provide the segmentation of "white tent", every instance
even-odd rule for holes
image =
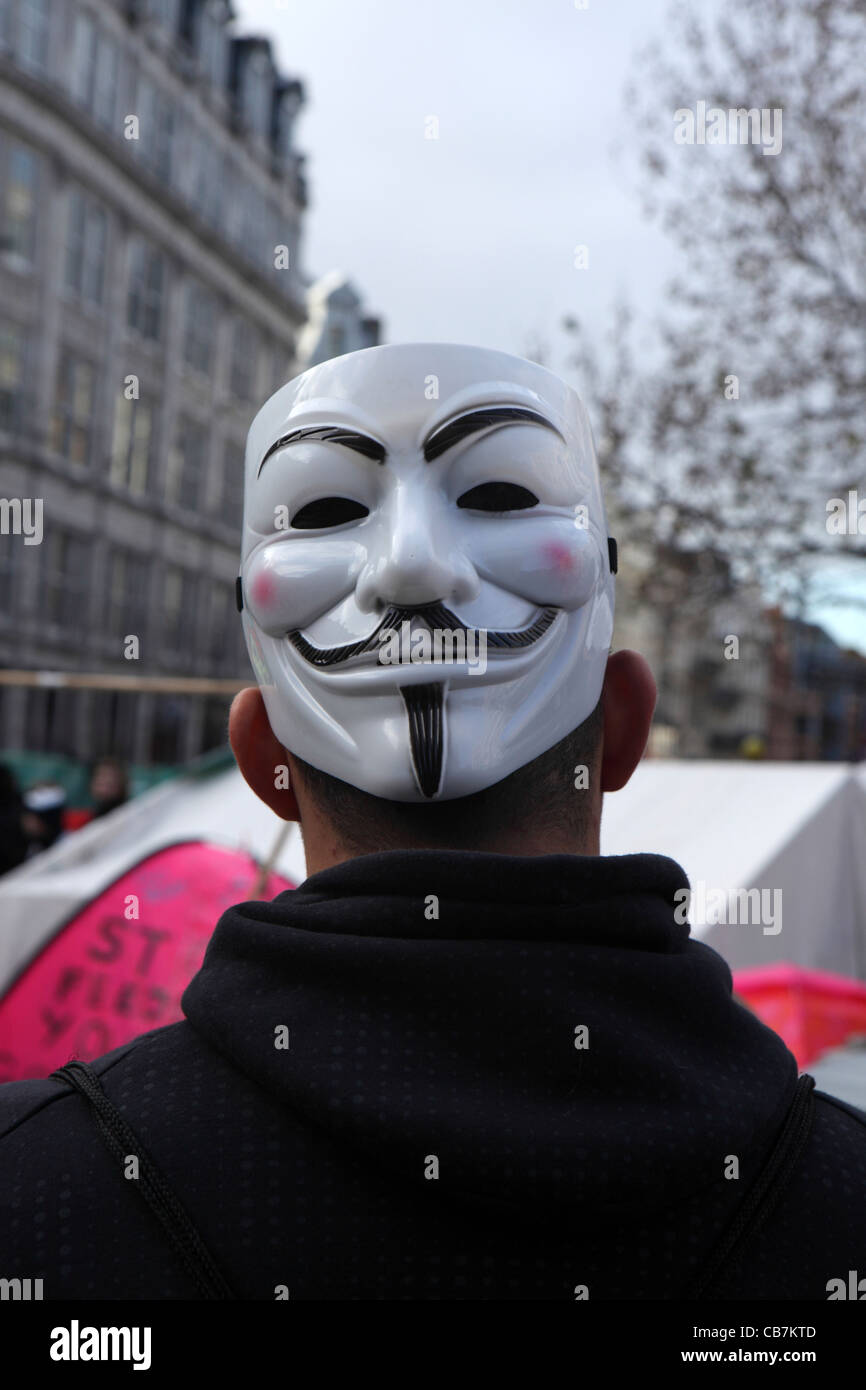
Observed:
[[[814,1078],[818,1089],[843,1099],[862,1110],[866,1110],[866,1039],[854,1038],[846,1045],[824,1054],[818,1061],[810,1063],[808,1071]]]
[[[156,850],[182,841],[199,840],[246,851],[262,862],[268,861],[285,825],[249,788],[235,766],[219,772],[185,774],[162,783],[105,816],[64,837],[51,848],[0,878],[0,995],[24,965],[48,941],[63,922],[137,862]],[[299,829],[292,824],[271,868],[297,885],[307,875]]]
[[[696,895],[689,915],[694,935],[716,948],[734,968],[783,961],[866,980],[866,769],[834,764],[644,760],[625,789],[605,797],[601,841],[604,855],[652,851],[674,857],[687,872]],[[186,775],[165,782],[107,816],[71,834],[49,850],[0,879],[0,994],[24,964],[69,916],[145,855],[177,841],[197,839],[247,850],[261,860],[267,860],[284,824],[249,790],[236,768],[205,775]],[[749,906],[769,909],[734,920],[713,922],[711,889],[726,899],[736,889],[765,890],[764,899],[750,898]],[[299,831],[293,825],[273,867],[296,884],[306,873]]]
[[[604,855],[654,851],[676,859],[688,874],[694,895],[689,916],[694,935],[721,953],[733,969],[782,961],[866,980],[866,769],[838,763],[795,763],[644,760],[625,789],[605,797],[600,845]],[[747,899],[735,890],[763,890]]]

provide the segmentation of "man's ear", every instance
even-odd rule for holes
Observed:
[[[289,821],[301,819],[294,791],[284,784],[288,781],[289,759],[287,752],[273,734],[260,690],[256,687],[243,689],[233,700],[229,716],[229,741],[239,768],[245,780],[259,798],[282,819]]]
[[[643,657],[634,651],[624,650],[611,655],[608,660],[602,694],[604,725],[601,782],[601,792],[618,791],[627,783],[645,751],[657,696],[656,684],[649,666]]]

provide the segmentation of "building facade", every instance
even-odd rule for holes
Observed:
[[[818,625],[782,616],[775,608],[768,613],[774,629],[773,700],[772,716],[768,721],[768,756],[782,758],[858,762],[866,758],[866,655],[841,647]]]
[[[305,193],[302,156],[293,147],[293,123],[305,97],[300,83],[278,72],[267,39],[236,35],[229,0],[0,0],[0,504],[0,665],[5,668],[251,678],[233,598],[240,544],[244,437],[258,405],[296,370],[298,336],[307,313],[299,260]],[[227,698],[0,687],[0,748],[50,750],[86,759],[108,751],[135,762],[176,762],[224,740]],[[25,536],[17,522],[39,501],[42,535]]]
[[[299,366],[304,370],[332,357],[378,345],[381,334],[381,319],[364,314],[362,298],[349,277],[343,271],[333,270],[312,283],[306,293],[307,321],[299,337],[298,348]]]
[[[622,527],[614,646],[637,649],[649,660],[659,690],[649,748],[650,756],[716,759],[758,757],[774,760],[860,761],[866,756],[866,656],[840,647],[822,628],[768,607],[759,589],[735,584],[723,560],[704,554],[643,547],[629,542],[627,529]]]

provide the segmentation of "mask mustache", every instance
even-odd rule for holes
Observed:
[[[388,629],[395,629],[404,621],[420,618],[429,628],[465,633],[485,631],[487,648],[516,650],[530,645],[539,639],[550,626],[560,611],[558,607],[542,607],[529,627],[515,631],[494,631],[467,626],[441,602],[437,601],[428,605],[390,606],[372,634],[356,642],[326,649],[314,647],[298,630],[287,633],[288,639],[299,653],[309,662],[318,667],[331,667],[379,647],[380,634]]]

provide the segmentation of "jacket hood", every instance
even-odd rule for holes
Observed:
[[[590,1223],[656,1210],[720,1183],[730,1154],[746,1163],[771,1146],[793,1097],[798,1065],[780,1038],[734,998],[727,962],[674,919],[675,893],[689,882],[677,863],[658,855],[517,857],[471,852],[399,850],[365,856],[321,872],[269,902],[243,902],[223,914],[182,1003],[190,1024],[208,1043],[310,1125],[363,1152],[378,1167],[420,1182],[432,1158],[455,1200],[507,1211],[520,1220]],[[288,1029],[288,1048],[277,1046],[280,1028]]]

